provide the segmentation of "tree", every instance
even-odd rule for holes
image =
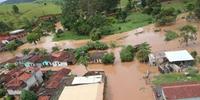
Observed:
[[[167,9],[162,9],[158,15],[156,15],[156,23],[159,25],[165,25],[176,21],[177,14],[175,8],[165,8]]]
[[[184,26],[179,30],[181,31],[180,36],[182,38],[181,43],[185,42],[187,46],[188,44],[188,42],[191,41],[196,41],[197,39],[197,30],[194,26],[190,25],[186,25]]]
[[[12,63],[8,63],[6,66],[7,69],[11,70],[17,67],[16,65]]]
[[[200,0],[196,0],[196,4],[195,7],[194,12],[197,18],[200,19]]]
[[[18,14],[19,13],[19,9],[17,5],[13,5],[12,8],[14,13]]]
[[[37,44],[37,41],[39,41],[41,37],[41,33],[31,33],[27,35],[27,40],[30,44],[31,43]]]
[[[0,33],[4,32],[11,30],[11,27],[9,25],[2,21],[0,21]],[[1,35],[2,34],[0,34],[0,35]]]
[[[150,47],[151,49],[150,45],[145,42],[146,43],[141,43],[143,44],[139,45],[138,50],[136,54],[136,58],[141,62],[145,62],[148,61],[148,57],[151,52],[151,51]]]
[[[82,64],[87,67],[89,58],[88,56],[80,56],[79,60],[78,58],[78,63],[81,64]]]
[[[3,88],[1,88],[0,91],[0,98],[4,97],[6,94],[6,90]]]
[[[52,52],[55,52],[60,50],[60,48],[56,46],[55,46],[53,47],[52,48]]]
[[[109,53],[105,54],[102,58],[102,62],[105,64],[113,64],[115,59],[114,53]]]
[[[23,55],[28,55],[30,53],[31,49],[23,49],[22,52]]]
[[[94,41],[100,40],[101,39],[101,35],[99,31],[100,30],[96,30],[90,33],[90,39]]]
[[[12,41],[7,44],[5,45],[7,46],[5,46],[7,50],[12,51],[16,50],[18,46],[19,45],[15,42],[17,41]]]
[[[161,10],[161,4],[160,0],[142,0],[142,6],[144,6],[144,12],[146,12],[148,14],[157,15]]]
[[[37,97],[35,93],[31,91],[26,90],[22,90],[22,92],[20,96],[21,100],[37,100]]]
[[[132,46],[129,46],[125,47],[121,50],[120,55],[120,57],[122,62],[128,62],[133,61],[134,57],[134,53],[133,55],[134,51],[134,50]]]
[[[7,95],[6,98],[6,100],[15,100],[14,96],[10,95]]]
[[[119,10],[116,15],[116,18],[120,21],[125,22],[127,17],[128,16],[127,11],[120,9]]]

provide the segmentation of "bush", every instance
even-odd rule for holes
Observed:
[[[37,97],[35,93],[31,91],[26,90],[22,90],[22,92],[20,96],[21,99],[19,100],[37,100]]]
[[[90,39],[93,41],[100,40],[101,38],[101,34],[97,31],[93,33],[90,33]]]
[[[60,50],[60,48],[56,46],[55,46],[53,47],[52,48],[52,52],[55,52]]]
[[[191,54],[193,58],[197,58],[198,53],[196,52],[198,51],[193,51],[189,54]]]
[[[191,76],[198,74],[198,72],[199,72],[197,68],[191,67],[187,68],[186,70],[189,74]]]
[[[6,100],[15,100],[14,96],[8,95],[7,97],[6,95]]]
[[[108,49],[108,45],[102,42],[96,41],[94,42],[88,42],[87,45],[90,51],[91,50],[104,50]]]
[[[176,39],[178,36],[176,32],[171,31],[167,31],[167,33],[165,35],[165,41],[170,41]]]
[[[102,62],[105,64],[113,64],[115,59],[115,57],[113,53],[109,53],[105,54],[102,58]]]
[[[0,98],[4,97],[6,94],[6,90],[4,89],[0,89]]]
[[[11,70],[17,67],[16,65],[12,63],[8,63],[6,66],[7,69]]]
[[[134,48],[133,47],[129,45],[129,46],[123,48],[120,53],[120,57],[122,62],[129,62],[133,61],[134,57]]]
[[[77,61],[81,56],[85,56],[87,53],[89,49],[89,47],[87,46],[83,46],[79,48],[78,47],[75,51],[75,56]]]
[[[108,26],[104,26],[99,29],[101,35],[108,35],[112,34],[113,30],[114,31],[112,26],[110,25]]]

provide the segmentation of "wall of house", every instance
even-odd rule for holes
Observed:
[[[35,64],[30,62],[28,62],[24,63],[24,66],[27,67],[31,67],[35,66]]]
[[[20,95],[21,94],[21,90],[16,90],[8,89],[7,91],[9,95]]]
[[[42,79],[43,73],[41,71],[37,71],[35,74],[35,76],[37,80],[39,83],[39,84],[43,82],[43,77]]]
[[[55,67],[58,67],[56,66],[60,67],[64,67],[68,66],[67,62],[63,62],[55,61],[51,64]]]
[[[31,87],[38,84],[36,79],[33,74],[32,77],[25,81],[26,85],[27,83],[27,88],[30,89],[30,87]]]

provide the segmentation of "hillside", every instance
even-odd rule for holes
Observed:
[[[24,24],[24,20],[26,19],[33,20],[31,19],[36,19],[37,17],[49,14],[56,14],[61,13],[61,11],[60,6],[56,5],[52,3],[47,3],[47,5],[45,5],[42,3],[36,3],[33,2],[29,3],[23,3],[15,4],[18,6],[20,13],[18,14],[14,14],[12,10],[12,4],[4,4],[0,5],[0,21],[4,21],[8,23],[9,23],[15,27],[13,28],[19,28],[23,26]]]
[[[36,0],[7,0],[4,2],[2,3],[10,3],[8,4],[13,3],[17,3],[28,2],[32,2]]]

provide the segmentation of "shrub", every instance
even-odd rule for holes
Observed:
[[[31,49],[23,49],[22,52],[23,55],[28,55],[30,53]]]
[[[191,67],[187,68],[186,70],[189,74],[191,76],[198,74],[198,72],[199,72],[197,68]]]
[[[37,97],[35,93],[31,91],[26,90],[22,90],[22,92],[20,96],[21,100],[37,100]]]
[[[8,63],[6,66],[7,69],[11,70],[17,67],[16,65],[12,63]]]
[[[112,26],[110,25],[108,26],[104,26],[99,29],[101,35],[108,35],[112,34],[113,30],[114,31]]]
[[[6,100],[15,100],[14,96],[10,95],[8,95],[7,97],[6,95]]]
[[[56,46],[55,46],[53,47],[52,48],[52,52],[55,52],[60,50],[60,48]]]
[[[122,62],[129,62],[133,61],[134,57],[134,48],[133,47],[129,45],[129,46],[123,48],[120,53],[120,57]]]
[[[102,62],[105,64],[113,64],[115,59],[114,53],[109,53],[105,54],[102,58]]]
[[[196,52],[198,51],[193,51],[189,54],[191,54],[193,58],[197,58],[198,53]]]
[[[101,34],[100,33],[96,31],[97,32],[91,33],[90,34],[90,39],[93,41],[100,40],[101,38]]]
[[[96,41],[94,42],[88,42],[87,45],[90,51],[91,50],[104,50],[108,49],[108,45],[102,42]]]
[[[4,97],[6,94],[6,90],[4,89],[0,89],[0,98]]]
[[[176,32],[171,31],[167,31],[167,33],[165,35],[165,41],[170,41],[176,39],[178,36]]]
[[[148,57],[151,52],[151,48],[149,44],[145,42],[141,44],[140,44],[137,49],[136,58],[141,62],[147,62],[148,61]]]
[[[87,46],[83,46],[81,47],[76,49],[75,52],[75,56],[77,60],[82,56],[85,56],[87,53],[89,49],[89,47]]]

